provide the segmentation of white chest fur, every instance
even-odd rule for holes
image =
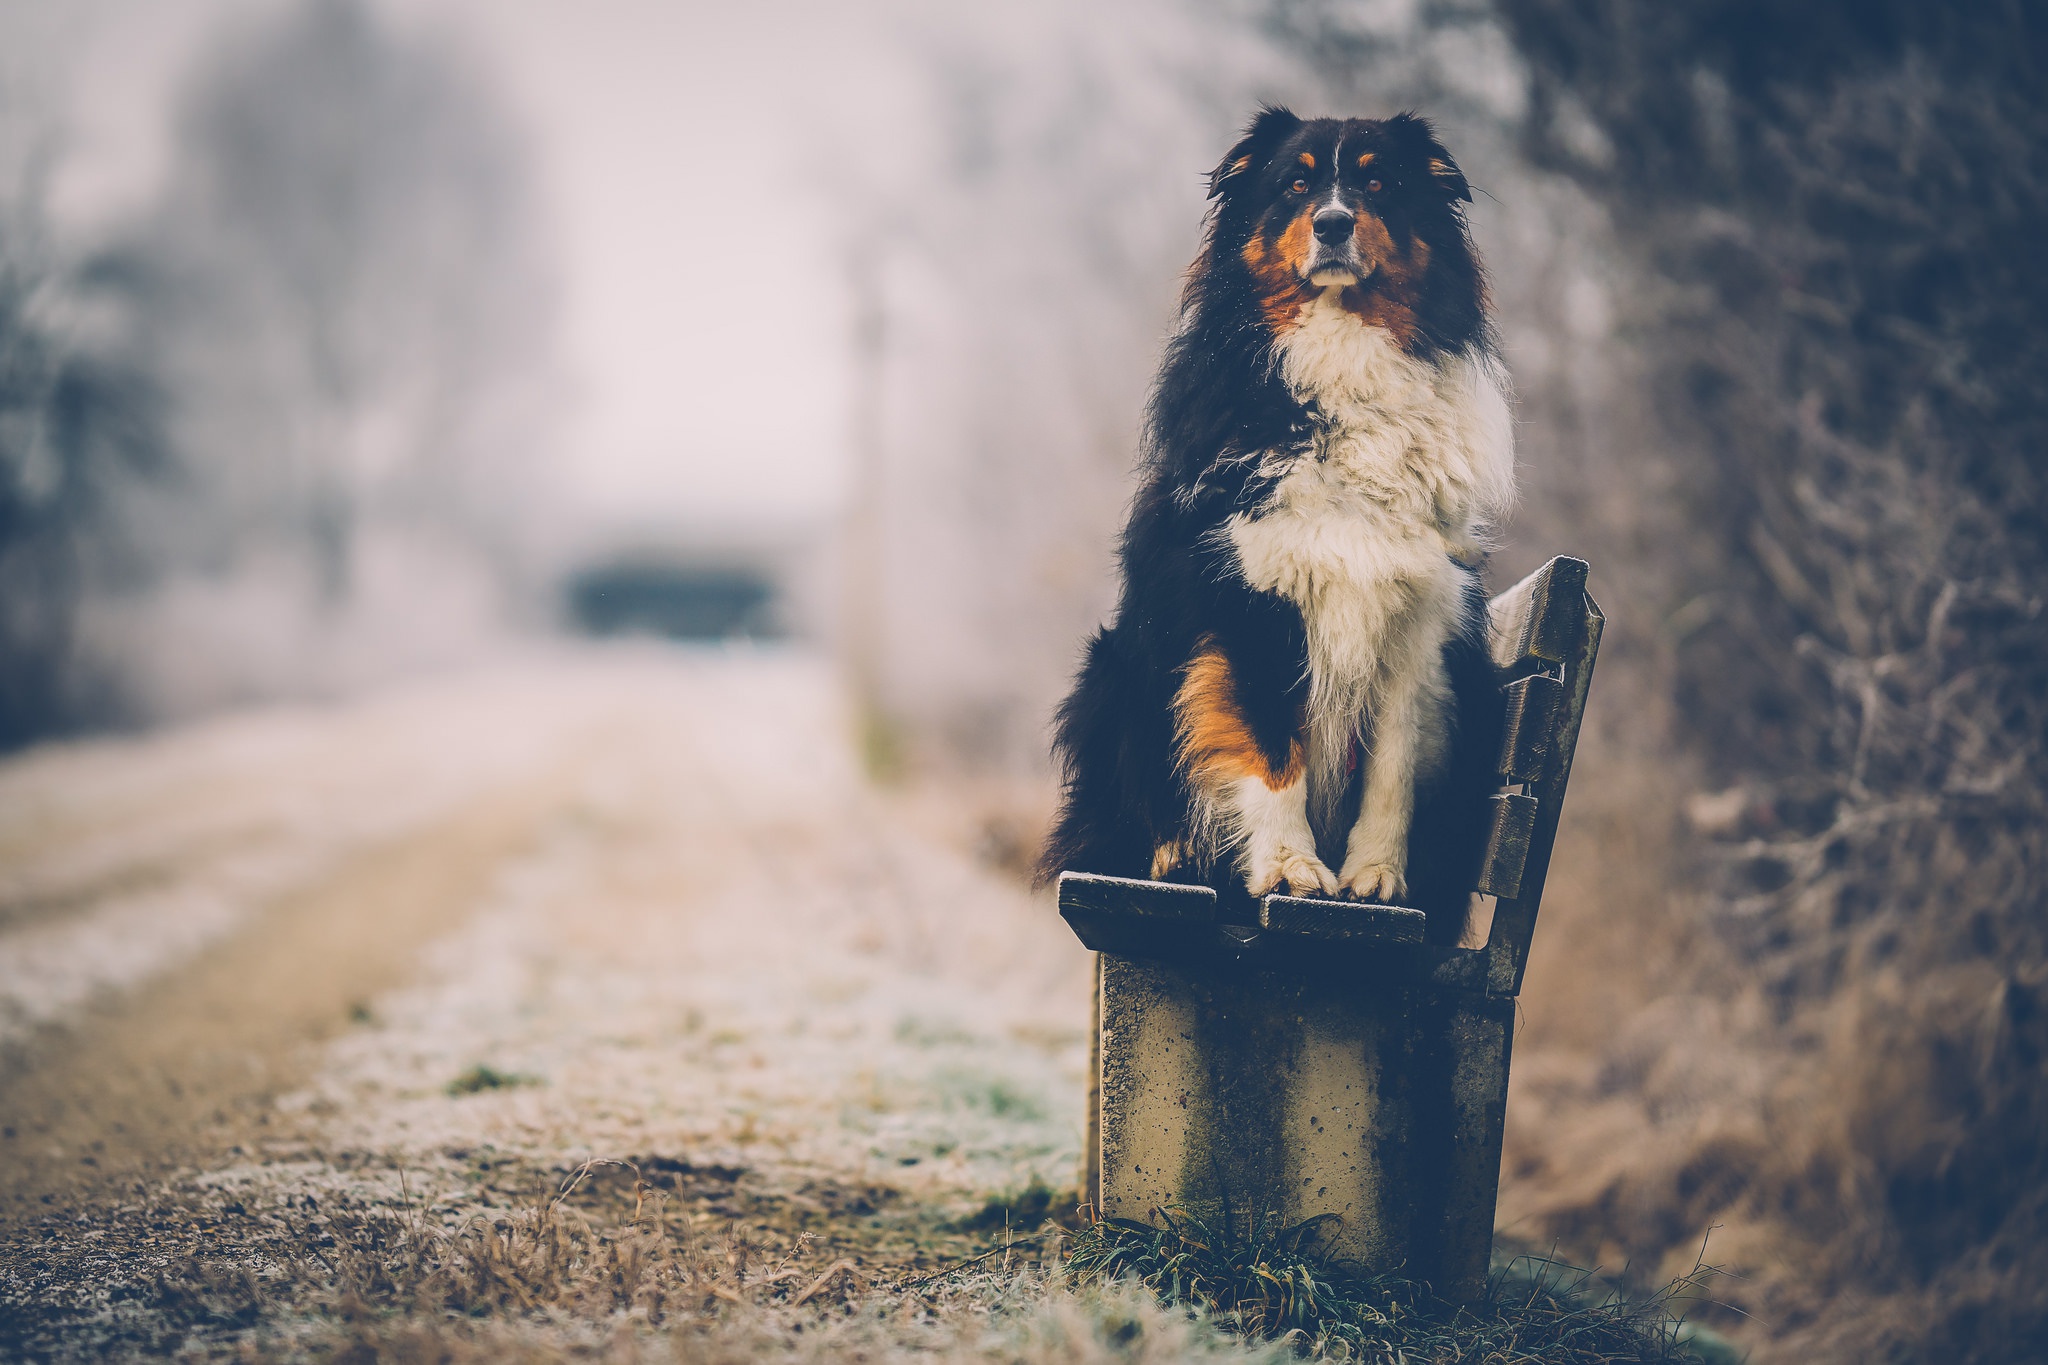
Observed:
[[[1479,347],[1431,363],[1408,356],[1382,329],[1361,323],[1328,292],[1303,307],[1298,326],[1279,343],[1281,373],[1299,400],[1314,403],[1324,419],[1313,457],[1295,460],[1264,507],[1226,523],[1246,582],[1290,598],[1302,611],[1309,645],[1311,781],[1323,787],[1370,721],[1374,698],[1389,674],[1428,666],[1417,654],[1439,651],[1459,608],[1462,577],[1456,561],[1474,557],[1489,526],[1503,516],[1514,498],[1513,444],[1505,377],[1495,359]]]

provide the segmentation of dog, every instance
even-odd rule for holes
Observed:
[[[1462,933],[1485,840],[1502,720],[1499,684],[1486,650],[1479,568],[1515,493],[1509,387],[1489,318],[1486,280],[1467,227],[1468,181],[1424,118],[1306,119],[1267,106],[1209,176],[1210,213],[1148,412],[1144,473],[1120,542],[1121,594],[1112,623],[1095,634],[1054,728],[1064,793],[1040,868],[1210,884],[1238,903],[1270,893],[1408,904],[1427,912],[1429,940],[1455,943]]]

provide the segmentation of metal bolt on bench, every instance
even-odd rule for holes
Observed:
[[[1477,1299],[1486,1286],[1498,1185],[1513,1019],[1604,619],[1585,589],[1587,564],[1559,556],[1490,603],[1489,637],[1508,708],[1491,836],[1477,892],[1497,898],[1486,946],[1472,950],[1424,944],[1422,912],[1400,907],[1265,896],[1255,925],[1225,925],[1212,889],[1067,872],[1059,880],[1060,913],[1098,958],[1086,1197],[1103,1216],[1147,1221],[1155,1208],[1183,1207],[1243,1231],[1247,1219],[1276,1218],[1289,1227],[1326,1216],[1319,1245],[1332,1256],[1425,1282],[1451,1300]]]

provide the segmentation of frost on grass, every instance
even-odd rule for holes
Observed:
[[[304,706],[242,714],[142,738],[83,742],[37,750],[0,766],[0,1044],[77,1015],[99,993],[134,989],[247,926],[272,901],[332,873],[354,855],[446,816],[484,791],[521,779],[555,758],[575,726],[526,724],[548,702],[592,690],[560,672],[487,674],[415,686],[339,711]]]
[[[299,738],[294,761],[316,771],[375,741],[387,764],[356,799],[408,780],[400,755],[412,751],[457,806],[515,778],[544,792],[533,828],[481,883],[489,888],[458,929],[429,946],[407,986],[364,1000],[240,1151],[109,1206],[49,1210],[38,1254],[0,1268],[12,1344],[50,1354],[247,1348],[263,1354],[340,1351],[537,1359],[595,1343],[609,1353],[756,1352],[780,1341],[797,1357],[865,1343],[970,1354],[1010,1336],[1056,1354],[1123,1330],[1076,1304],[1040,1302],[1037,1242],[915,1291],[893,1289],[1022,1236],[1072,1198],[1082,1137],[1087,961],[1050,908],[941,842],[924,837],[858,774],[826,669],[797,655],[627,655],[496,687],[493,723],[519,730],[522,763],[455,774],[465,747],[431,742],[440,726],[477,725],[462,687],[344,712]],[[1196,1351],[1173,1316],[1147,1309],[1134,1331]]]
[[[51,1247],[46,1263],[72,1296],[68,1318],[56,1322],[47,1302],[8,1320],[7,1343],[29,1358],[92,1359],[156,1357],[304,1360],[551,1360],[594,1353],[625,1361],[888,1358],[1156,1361],[1217,1358],[1280,1359],[1281,1353],[1246,1343],[1132,1285],[1072,1287],[1052,1269],[1053,1238],[1025,1236],[972,1260],[913,1275],[877,1261],[872,1241],[847,1237],[843,1220],[792,1235],[789,1209],[746,1199],[732,1170],[652,1171],[632,1163],[590,1162],[535,1201],[446,1200],[424,1195],[404,1179],[338,1178],[332,1169],[284,1168],[199,1182],[116,1211],[108,1240],[124,1244],[118,1257],[80,1241]],[[704,1206],[705,1186],[725,1187],[724,1213],[759,1213],[761,1221],[715,1215]]]
[[[1248,1340],[1282,1341],[1305,1356],[1424,1365],[1514,1361],[1529,1365],[1729,1365],[1740,1359],[1721,1339],[1684,1319],[1719,1272],[1704,1265],[1662,1289],[1640,1294],[1544,1256],[1510,1256],[1498,1263],[1479,1302],[1454,1304],[1437,1299],[1428,1286],[1391,1274],[1372,1274],[1316,1254],[1322,1217],[1286,1228],[1273,1218],[1219,1225],[1182,1211],[1155,1210],[1152,1224],[1109,1218],[1086,1227],[1073,1240],[1064,1271],[1073,1284],[1141,1286]]]

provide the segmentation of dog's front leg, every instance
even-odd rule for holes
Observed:
[[[1240,778],[1228,796],[1234,807],[1230,820],[1242,838],[1241,864],[1251,896],[1262,896],[1284,886],[1289,894],[1301,896],[1335,895],[1338,881],[1314,851],[1314,838],[1307,814],[1307,781],[1298,770],[1292,781],[1276,788],[1262,777]]]
[[[1350,833],[1340,879],[1343,890],[1366,900],[1395,901],[1406,894],[1406,863],[1418,771],[1433,759],[1443,744],[1448,688],[1439,640],[1416,640],[1401,656],[1389,661],[1374,711],[1372,736],[1359,815]]]
[[[1188,664],[1174,702],[1180,765],[1196,803],[1193,824],[1212,849],[1232,848],[1251,894],[1258,897],[1281,887],[1296,895],[1335,894],[1337,879],[1315,853],[1314,836],[1308,820],[1304,746],[1298,733],[1262,740],[1245,716],[1229,661],[1221,650],[1209,645]]]

